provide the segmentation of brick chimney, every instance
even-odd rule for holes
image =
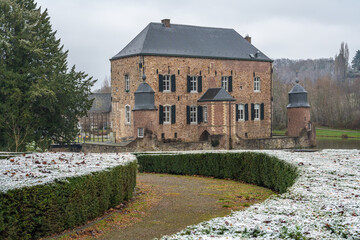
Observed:
[[[162,24],[166,27],[170,28],[171,27],[170,23],[170,19],[165,19],[161,20]]]
[[[251,38],[248,34],[247,36],[246,34],[245,39],[246,40],[251,44]]]

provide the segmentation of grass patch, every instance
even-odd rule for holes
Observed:
[[[317,127],[316,130],[316,135],[317,139],[319,139],[326,140],[324,139],[333,140],[345,139],[348,140],[360,140],[360,132],[359,130],[339,129],[333,129],[325,127]],[[274,135],[278,135],[285,136],[285,134],[286,130],[274,130],[272,131]]]

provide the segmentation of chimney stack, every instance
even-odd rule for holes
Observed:
[[[171,27],[170,23],[170,19],[165,19],[161,20],[162,24],[166,27],[170,28]]]
[[[246,34],[245,38],[251,45],[251,38],[248,34],[247,36]]]

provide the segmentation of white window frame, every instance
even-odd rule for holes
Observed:
[[[207,106],[203,106],[203,119],[204,123],[207,123],[208,121],[208,110]]]
[[[197,124],[198,122],[197,115],[198,107],[196,106],[190,106],[190,124]]]
[[[164,75],[163,78],[163,92],[171,92],[171,75]]]
[[[164,106],[163,107],[163,123],[166,124],[171,124],[171,107],[170,105],[166,105]]]
[[[144,128],[138,128],[138,138],[144,138]]]
[[[228,76],[222,76],[221,79],[221,87],[227,91],[228,91],[229,80]]]
[[[260,104],[254,104],[254,120],[260,120]]]
[[[254,92],[260,92],[260,81],[261,83],[260,77],[256,76],[254,78]]]
[[[130,78],[128,74],[126,74],[125,77],[125,91],[128,92],[130,91]]]
[[[238,121],[244,121],[245,119],[245,105],[243,104],[238,104],[239,117]]]
[[[197,93],[198,89],[198,77],[196,76],[191,76],[190,79],[190,92],[193,93]]]
[[[131,109],[130,105],[125,105],[125,124],[129,125],[130,123],[131,125]]]

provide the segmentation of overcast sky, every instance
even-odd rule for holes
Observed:
[[[360,49],[360,0],[300,0],[296,1],[282,0],[206,0],[202,1],[190,0],[128,0],[36,0],[39,6],[48,10],[53,29],[57,31],[57,36],[69,53],[68,61],[70,66],[75,64],[77,70],[84,71],[98,80],[94,89],[99,88],[106,76],[110,77],[110,59],[126,46],[135,36],[151,22],[159,22],[165,18],[171,18],[171,23],[212,27],[233,28],[243,36],[250,35],[254,45],[272,59],[283,58],[298,59],[333,58],[339,51],[341,42],[348,43],[350,54],[350,63],[356,51]]]

